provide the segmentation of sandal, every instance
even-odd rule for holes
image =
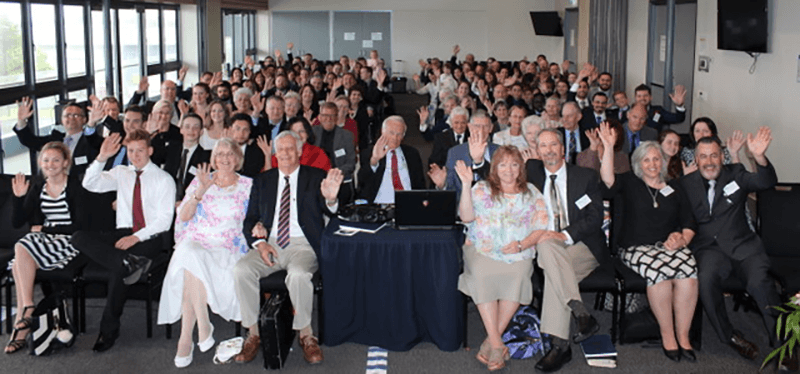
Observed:
[[[17,321],[14,326],[14,330],[24,331],[30,329],[32,325],[33,321],[32,315],[25,317],[27,310],[31,309],[31,310],[35,309],[35,306],[31,305],[24,307],[21,314],[22,318]]]
[[[485,365],[488,365],[489,361],[489,357],[491,348],[487,338],[486,340],[484,340],[480,347],[479,351],[476,355],[476,359],[480,362]]]
[[[26,347],[27,347],[27,343],[26,339],[17,339],[18,334],[22,331],[25,331],[15,328],[6,347],[4,351],[7,354],[11,354],[16,352]]]
[[[508,354],[508,348],[504,346],[505,347],[499,348],[491,348],[488,362],[487,367],[489,371],[494,371],[502,369],[506,366],[505,362],[505,358]]]

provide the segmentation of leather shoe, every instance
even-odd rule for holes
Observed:
[[[246,363],[252,361],[256,357],[258,350],[260,346],[260,336],[256,335],[250,335],[244,343],[241,352],[234,357],[235,363]]]
[[[734,331],[732,336],[730,339],[728,344],[738,352],[741,356],[751,360],[756,360],[759,355],[759,350],[757,346],[753,343],[744,339],[740,332]]]
[[[147,271],[152,263],[152,260],[146,257],[129,254],[125,259],[125,273],[123,276],[123,283],[126,285],[131,285],[137,283],[140,279]]]
[[[565,348],[553,345],[550,351],[541,359],[536,363],[535,368],[540,371],[545,372],[551,372],[559,370],[563,365],[571,360],[572,356],[571,347],[567,344]]]
[[[304,359],[310,364],[317,364],[323,362],[323,356],[322,351],[318,344],[318,339],[312,335],[308,335],[304,337],[298,337],[298,342],[303,351]]]
[[[118,333],[114,333],[109,335],[105,335],[102,333],[100,333],[92,349],[96,352],[103,352],[108,350],[113,347],[118,336]]]
[[[695,353],[693,349],[683,349],[681,346],[680,350],[682,358],[687,361],[693,363],[697,361],[697,358]]]
[[[668,350],[662,346],[662,350],[666,357],[673,361],[678,362],[680,362],[681,356],[681,351],[680,349],[672,350]]]
[[[573,340],[575,343],[579,343],[587,339],[599,331],[600,326],[596,319],[591,315],[587,315],[579,317],[576,319],[578,330],[573,336]]]

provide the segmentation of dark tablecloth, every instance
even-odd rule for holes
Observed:
[[[324,323],[325,344],[331,346],[349,342],[381,347],[393,351],[407,351],[420,342],[432,342],[445,351],[457,350],[463,338],[463,296],[457,289],[458,277],[461,271],[461,247],[465,237],[460,229],[444,230],[396,230],[387,226],[375,234],[361,233],[348,237],[333,234],[339,227],[339,221],[332,220],[322,236],[322,254],[319,262],[323,280]]]

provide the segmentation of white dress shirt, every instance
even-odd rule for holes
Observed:
[[[289,231],[290,243],[292,237],[305,237],[299,222],[298,216],[297,193],[298,178],[300,167],[298,167],[289,175],[290,191],[290,210]],[[287,175],[280,171],[279,172],[277,195],[273,220],[269,234],[277,239],[278,226],[280,215],[280,207],[281,197],[286,184],[285,178]],[[333,214],[338,210],[338,203],[332,206],[326,205]],[[265,240],[261,239],[254,242],[252,246],[256,249],[256,245]],[[316,200],[312,203],[316,204]]]
[[[566,164],[562,162],[562,166],[554,173],[552,173],[545,168],[545,177],[544,190],[543,192],[548,212],[548,230],[552,231],[555,229],[554,218],[554,211],[550,197],[550,191],[552,187],[550,176],[553,174],[557,175],[555,183],[559,197],[563,206],[563,210],[566,222],[569,226],[569,209],[567,197],[567,179]],[[575,244],[566,230],[560,231],[567,236],[565,243],[569,245]]]
[[[172,177],[152,162],[147,162],[140,177],[142,205],[145,221],[145,227],[133,234],[143,241],[170,229],[175,214],[175,204],[176,186]],[[99,193],[117,191],[116,210],[116,227],[120,229],[133,227],[132,205],[136,174],[134,166],[119,165],[107,171],[102,171],[105,163],[94,160],[87,169],[82,184],[89,191]]]
[[[407,163],[401,148],[397,147],[387,153],[385,157],[386,161],[386,166],[382,177],[382,181],[374,201],[377,204],[394,204],[395,200],[394,190],[394,186],[392,178],[392,164],[391,160],[392,156],[392,152],[396,152],[397,156],[399,177],[404,190],[411,190],[411,185],[410,176]],[[378,169],[378,165],[374,166],[369,165],[372,169],[373,173]]]
[[[198,146],[198,144],[196,144],[190,148],[186,148],[184,144],[181,153],[182,156],[184,150],[188,150],[187,156],[185,161],[187,165],[182,165],[184,166],[183,175],[177,176],[181,180],[185,179],[186,174],[189,172],[189,163]],[[180,164],[179,167],[180,169]]]

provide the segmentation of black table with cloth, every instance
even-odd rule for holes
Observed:
[[[453,351],[458,349],[463,339],[463,296],[457,289],[458,278],[461,272],[461,246],[465,238],[461,228],[446,230],[397,230],[386,226],[375,234],[361,233],[349,237],[334,234],[339,228],[339,221],[334,218],[326,228],[322,238],[322,253],[319,261],[324,287],[323,300],[325,304],[324,325],[325,344],[331,346],[349,342],[381,347],[393,351],[407,351],[420,342],[432,342],[444,351]]]

